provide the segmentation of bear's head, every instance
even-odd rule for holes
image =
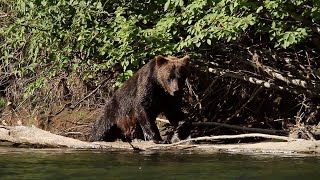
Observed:
[[[155,58],[156,64],[156,68],[155,68],[157,80],[166,92],[173,96],[174,96],[181,90],[187,76],[187,69],[190,59],[189,55],[182,58],[178,58],[173,56],[168,56],[166,57],[162,56],[158,56]]]

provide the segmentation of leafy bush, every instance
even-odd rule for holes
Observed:
[[[37,89],[44,87],[53,78],[65,74],[77,74],[83,81],[95,86],[101,81],[101,76],[116,65],[120,65],[121,72],[117,79],[117,86],[129,77],[147,60],[158,54],[178,54],[188,53],[196,57],[205,57],[207,52],[211,52],[220,44],[237,43],[243,40],[255,39],[261,36],[266,37],[272,47],[291,48],[306,41],[315,34],[319,35],[319,14],[320,5],[319,1],[295,0],[268,0],[260,1],[238,0],[191,0],[187,1],[179,0],[165,0],[147,1],[143,0],[131,1],[122,0],[118,1],[110,0],[0,0],[1,13],[8,18],[1,18],[0,37],[0,53],[1,65],[8,73],[13,75],[17,78],[27,78],[29,83],[23,91],[27,97],[32,96]]]

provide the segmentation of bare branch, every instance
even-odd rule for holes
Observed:
[[[195,126],[213,126],[224,127],[226,128],[239,130],[247,132],[263,133],[267,134],[280,135],[288,135],[289,133],[287,131],[283,130],[274,130],[258,128],[254,128],[242,127],[240,126],[227,124],[215,122],[192,122],[192,125]]]
[[[261,70],[266,73],[270,76],[277,79],[282,81],[288,84],[290,84],[302,87],[308,89],[316,89],[318,92],[320,89],[320,87],[317,82],[311,80],[309,84],[307,81],[296,78],[288,77],[290,76],[285,76],[277,70],[265,65],[264,65],[260,62],[256,60],[252,60],[254,61],[249,61],[252,66],[256,68]],[[255,59],[256,59],[259,57],[255,52],[252,56],[252,58]]]
[[[0,17],[1,18],[7,17],[9,15],[7,14],[3,13],[5,14],[1,14]]]
[[[79,104],[92,95],[98,90],[99,90],[101,86],[111,78],[111,76],[109,76],[109,77],[105,79],[91,92],[85,97],[79,101],[75,104],[71,106],[70,105],[70,109],[72,109],[72,110],[78,106]]]
[[[228,77],[234,78],[242,80],[268,88],[279,89],[277,90],[287,91],[291,93],[298,94],[307,93],[313,96],[320,96],[319,92],[315,92],[308,89],[305,89],[301,90],[296,88],[286,87],[274,84],[275,83],[264,81],[266,80],[261,80],[254,77],[251,77],[239,74],[239,73],[219,68],[209,68],[208,71],[215,74]]]
[[[231,121],[230,120],[238,115],[242,110],[242,109],[246,107],[248,103],[250,103],[257,95],[257,94],[263,90],[263,86],[260,86],[252,95],[248,100],[246,103],[245,103],[237,110],[236,111],[233,115],[227,118],[225,122]]]
[[[263,138],[280,140],[287,141],[304,141],[301,139],[295,139],[287,137],[282,136],[270,135],[258,133],[253,133],[249,134],[231,135],[209,136],[206,136],[194,138],[192,138],[180,141],[176,143],[171,144],[169,145],[173,146],[177,145],[182,144],[193,141],[210,141],[226,139],[233,139],[259,137]]]

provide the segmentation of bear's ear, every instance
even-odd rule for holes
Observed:
[[[181,61],[179,62],[186,64],[188,64],[190,61],[190,57],[187,55],[182,58],[178,60]]]
[[[161,66],[166,63],[169,62],[167,61],[169,60],[164,57],[160,55],[157,55],[159,56],[155,56],[157,57],[155,58],[157,66]]]

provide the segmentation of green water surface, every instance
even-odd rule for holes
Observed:
[[[95,151],[74,151],[59,149],[22,149],[4,148],[0,147],[0,180],[11,179],[184,179],[277,179],[320,179],[320,156],[276,155],[263,155],[227,154],[223,153],[209,154],[163,153],[145,153],[123,152]]]

